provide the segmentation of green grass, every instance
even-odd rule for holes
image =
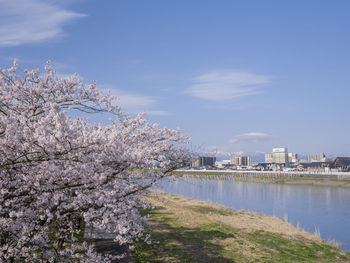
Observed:
[[[271,233],[263,231],[256,231],[247,237],[249,240],[262,246],[266,252],[270,253],[271,257],[269,260],[273,262],[333,262],[349,259],[349,257],[345,255],[340,255],[338,249],[334,248],[327,244],[318,244],[314,242],[302,241],[293,241],[284,236],[280,234]]]
[[[328,181],[334,182],[345,183],[344,184],[350,183],[350,179],[340,179],[328,177],[314,177],[310,176],[292,177],[288,177],[280,176],[278,177],[262,175],[249,177],[249,176],[243,174],[239,174],[213,173],[209,171],[205,172],[177,172],[175,171],[171,173],[175,176],[177,175],[192,176],[199,177],[220,178],[224,178],[229,177],[233,180],[239,180],[259,182],[285,183],[296,181],[303,181],[310,182],[315,181],[313,182],[321,183],[321,185],[323,181],[326,186]]]
[[[226,218],[238,216],[239,213],[221,208],[205,207],[201,201],[196,205],[191,205],[190,209],[182,205],[186,203],[186,199],[176,197],[168,199],[168,202],[161,204],[157,203],[156,209],[149,211],[151,227],[147,229],[152,238],[152,244],[148,245],[140,241],[135,243],[135,250],[131,252],[135,263],[160,262],[213,262],[217,263],[224,262],[290,262],[313,262],[318,263],[327,262],[350,262],[350,254],[335,248],[324,242],[307,239],[302,236],[297,238],[283,234],[269,232],[262,230],[236,229],[219,221],[213,221],[212,217]],[[187,213],[191,213],[192,217],[186,218]],[[204,220],[208,214],[208,221]],[[172,205],[172,209],[167,208]],[[175,208],[178,203],[178,209]]]
[[[228,216],[232,214],[233,213],[228,210],[227,211],[223,211],[219,209],[217,209],[210,207],[194,206],[192,209],[195,211],[199,212],[199,213],[204,215],[210,213],[224,216]],[[179,199],[174,199],[177,200]]]
[[[159,210],[150,211],[152,220],[157,221],[157,229],[148,229],[152,236],[153,243],[150,245],[140,242],[135,242],[135,249],[132,253],[133,259],[135,263],[154,262],[233,262],[220,256],[220,252],[222,248],[220,244],[211,243],[210,240],[219,239],[234,238],[234,234],[232,233],[230,228],[216,224],[204,224],[196,228],[183,227],[171,218],[164,214]]]

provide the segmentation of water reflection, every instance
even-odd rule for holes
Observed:
[[[301,185],[270,184],[211,179],[189,178],[183,177],[172,181],[164,180],[159,182],[158,189],[171,193],[179,194],[187,197],[203,201],[209,201],[221,204],[237,210],[243,209],[276,216],[282,219],[287,213],[289,222],[296,226],[298,221],[302,228],[309,232],[314,232],[316,227],[320,229],[321,237],[326,240],[330,239],[334,239],[341,243],[344,250],[350,251],[350,190],[349,188]]]

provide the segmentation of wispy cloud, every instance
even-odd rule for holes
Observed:
[[[247,142],[259,142],[266,141],[271,139],[271,135],[265,133],[253,132],[248,132],[250,133],[246,133],[239,135],[237,135],[233,137],[229,140],[230,143]]]
[[[254,74],[252,73],[236,71],[214,71],[198,76],[193,79],[193,85],[186,91],[189,95],[200,98],[215,101],[219,101],[230,100],[235,98],[253,95],[258,94],[263,92],[260,87],[264,84],[269,83],[270,79],[268,76]]]
[[[125,91],[117,90],[113,90],[113,95],[116,95],[118,104],[119,105],[123,108],[134,109],[144,109],[149,108],[154,105],[156,101],[155,97],[149,96],[140,95],[126,92]]]
[[[107,92],[107,91],[112,95],[116,96],[117,100],[116,99],[116,104],[122,108],[122,110],[130,113],[134,113],[145,112],[149,115],[155,115],[160,116],[169,115],[168,111],[154,109],[157,103],[157,97],[153,96],[142,95],[118,89],[113,88],[113,86],[109,85],[101,85],[100,87]]]
[[[63,25],[75,19],[82,17],[86,15],[67,10],[49,1],[39,0],[0,0],[0,47],[15,46],[31,43],[38,43],[52,39],[63,35]]]
[[[149,110],[145,112],[149,115],[162,116],[166,116],[170,114],[168,111],[160,110]]]

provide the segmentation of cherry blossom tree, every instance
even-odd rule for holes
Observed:
[[[188,160],[188,154],[185,147],[188,139],[180,134],[179,130],[172,130],[148,123],[140,113],[135,119],[122,112],[120,108],[114,105],[112,96],[106,95],[97,89],[95,84],[84,85],[76,75],[60,79],[48,63],[44,74],[40,74],[38,70],[19,72],[16,61],[13,68],[0,70],[0,262],[108,262],[109,259],[95,253],[92,247],[85,243],[77,242],[77,235],[81,230],[82,222],[96,228],[112,233],[119,244],[129,243],[136,239],[144,239],[144,219],[139,212],[139,208],[148,206],[143,198],[151,186],[159,179],[165,176]],[[113,114],[113,119],[109,125],[94,124],[88,121],[85,115],[96,113]],[[74,111],[84,112],[84,118],[72,118]]]

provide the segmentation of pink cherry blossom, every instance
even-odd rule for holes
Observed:
[[[142,198],[156,181],[165,176],[188,160],[186,145],[188,138],[181,135],[179,131],[165,128],[161,129],[156,125],[148,123],[140,113],[135,119],[123,112],[113,104],[114,97],[104,94],[96,88],[96,84],[84,85],[76,75],[68,78],[60,79],[48,63],[45,69],[45,74],[40,74],[38,70],[26,70],[22,73],[18,72],[17,61],[12,68],[0,70],[0,262],[14,262],[20,260],[27,262],[109,262],[110,258],[96,254],[90,245],[77,243],[73,234],[79,233],[79,225],[83,222],[87,225],[113,234],[116,242],[123,243],[131,243],[135,238],[148,240],[149,236],[142,236],[146,219],[139,214],[139,208],[150,206]],[[79,111],[86,114],[103,113],[114,116],[110,124],[106,126],[91,123],[85,118],[71,118],[69,112]]]

